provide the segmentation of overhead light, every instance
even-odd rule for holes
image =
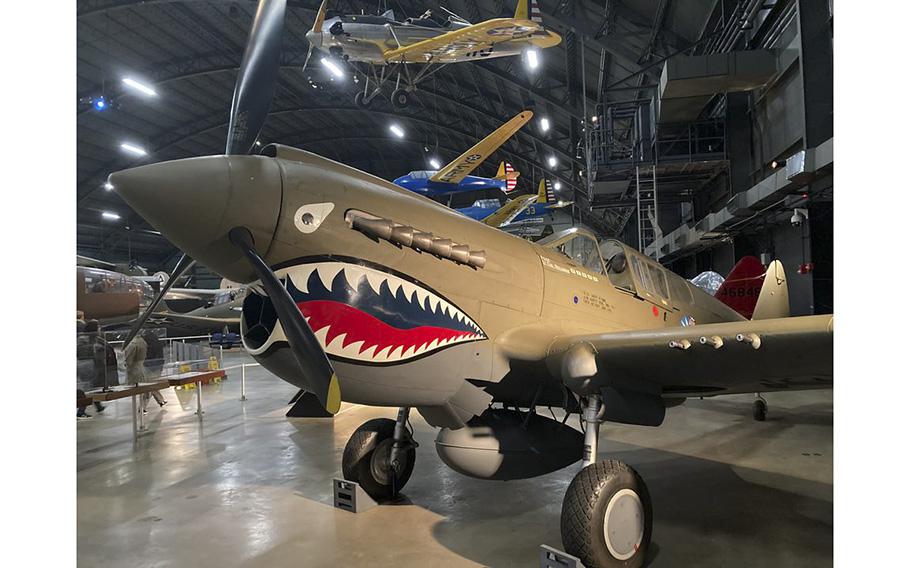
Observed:
[[[105,211],[103,212],[102,213],[102,217],[109,220],[117,220],[121,219],[121,216],[117,214],[112,212]]]
[[[540,63],[539,52],[536,48],[530,48],[525,51],[525,58],[528,68],[532,70],[537,69]]]
[[[560,190],[562,186],[560,181],[556,181],[553,186],[556,191]]]
[[[591,121],[595,123],[599,120],[598,119],[597,115],[595,115],[591,117]]]
[[[344,73],[342,69],[335,62],[328,58],[322,57],[321,62],[335,77],[342,78],[344,77]]]
[[[556,157],[551,155],[548,159],[548,163],[549,167],[554,168],[557,166],[558,162]]]
[[[432,157],[429,162],[432,168],[437,170],[441,168],[441,164],[440,163],[437,159],[433,158]]]
[[[139,156],[144,156],[148,154],[145,149],[139,146],[134,145],[129,143],[121,143],[120,145],[121,149],[129,153]]]
[[[771,166],[772,169],[776,169],[778,166],[779,165],[777,161],[775,160],[776,161],[772,161]]]
[[[156,96],[158,95],[156,91],[150,87],[131,78],[127,77],[122,79],[122,82],[129,87],[144,94],[148,96]]]
[[[106,182],[103,184],[103,188],[108,191],[109,191],[113,190],[113,186],[114,187],[110,182]]]
[[[402,139],[405,135],[405,134],[404,130],[399,126],[395,124],[389,126],[390,131],[398,137]]]
[[[546,132],[548,131],[550,127],[550,123],[548,119],[549,118],[543,117],[540,121],[540,128],[542,132]]]
[[[103,96],[96,98],[92,101],[92,105],[96,110],[101,111],[105,110],[109,106],[106,100]]]

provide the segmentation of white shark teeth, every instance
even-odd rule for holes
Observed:
[[[375,293],[378,295],[380,294],[380,288],[383,282],[388,282],[384,277],[377,273],[372,271],[366,271],[366,275],[368,282]]]
[[[361,279],[365,277],[365,272],[358,267],[350,266],[346,266],[343,270],[348,284],[352,290],[356,290],[358,289]]]
[[[338,272],[338,269],[328,264],[321,264],[317,266],[318,275],[327,290],[331,290],[333,281]]]

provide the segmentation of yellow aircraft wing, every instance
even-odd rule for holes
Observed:
[[[540,23],[525,19],[503,18],[495,18],[408,45],[389,50],[383,54],[386,61],[393,63],[426,63],[431,61],[448,62],[470,53],[491,47],[496,44],[516,40],[526,40],[533,44],[544,48],[556,45],[561,41],[561,36],[544,29]]]
[[[509,201],[499,209],[487,217],[483,219],[483,224],[497,228],[504,224],[509,222],[517,216],[522,211],[536,199],[536,195],[524,195]]]
[[[438,171],[435,175],[431,177],[429,181],[457,184],[497,149],[528,121],[533,117],[533,111],[522,111],[464,153]]]

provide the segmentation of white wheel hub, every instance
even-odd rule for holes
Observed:
[[[618,560],[626,560],[634,556],[639,549],[644,535],[644,519],[643,508],[639,497],[632,489],[622,489],[612,496],[606,508],[603,526],[604,539],[610,554]]]

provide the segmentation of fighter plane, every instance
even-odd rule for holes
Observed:
[[[245,290],[242,288],[218,290],[212,301],[208,304],[184,313],[169,311],[158,312],[151,316],[150,320],[157,327],[162,327],[166,328],[167,335],[172,337],[201,335],[222,331],[239,332],[240,322],[240,316]]]
[[[394,81],[395,87],[391,96],[393,106],[406,107],[419,82],[447,64],[518,55],[527,51],[556,46],[562,38],[543,27],[537,0],[518,0],[513,18],[495,18],[474,24],[446,10],[448,18],[441,20],[428,11],[419,18],[409,18],[402,22],[397,21],[391,9],[380,15],[345,15],[326,18],[328,0],[324,0],[317,13],[312,29],[305,34],[311,45],[304,65],[305,69],[314,49],[338,61],[362,62],[369,65],[369,72],[364,74],[364,89],[355,96],[355,104],[367,107],[388,81]],[[412,74],[408,64],[423,64],[418,73]]]
[[[498,189],[507,194],[514,190],[516,181],[520,174],[512,168],[510,164],[501,163],[495,178],[487,178],[468,175],[534,116],[532,111],[523,111],[505,123],[450,163],[437,171],[413,171],[394,180],[396,184],[416,193],[431,197],[448,195],[458,192]]]
[[[565,494],[560,522],[564,548],[590,567],[640,567],[648,554],[653,512],[645,482],[629,465],[597,456],[598,433],[603,422],[659,426],[667,409],[693,396],[831,388],[833,316],[788,317],[787,278],[779,261],[770,265],[751,320],[620,241],[599,241],[587,231],[573,227],[534,244],[468,218],[436,202],[364,172],[306,151],[272,144],[249,156],[269,105],[261,90],[242,89],[256,77],[275,77],[279,52],[256,41],[283,21],[283,3],[261,3],[237,80],[226,154],[149,164],[112,174],[108,180],[129,205],[185,253],[172,274],[169,284],[197,260],[228,279],[249,284],[241,317],[242,341],[249,353],[272,373],[312,394],[328,412],[337,413],[342,402],[399,407],[397,419],[373,419],[360,426],[345,445],[341,473],[377,499],[393,496],[405,487],[416,461],[416,446],[407,422],[413,408],[439,432],[435,449],[446,464],[467,476],[500,480],[528,478],[584,462]],[[580,414],[583,432],[537,411],[549,407]],[[154,301],[127,338],[128,344],[155,305]]]

